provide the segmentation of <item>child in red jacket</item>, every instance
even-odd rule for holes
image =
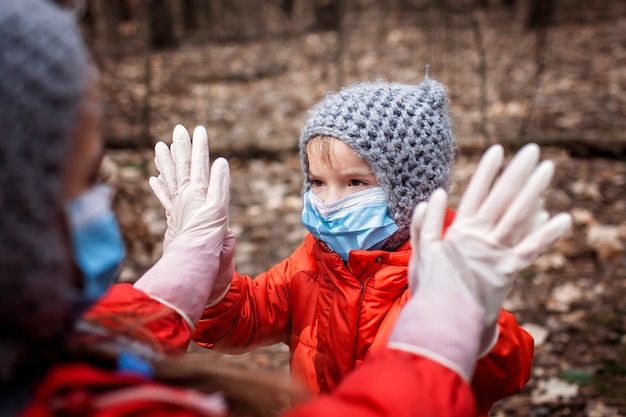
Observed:
[[[222,259],[223,271],[219,280],[224,291],[211,299],[196,329],[194,339],[197,344],[222,351],[237,352],[280,342],[290,346],[292,374],[304,382],[315,393],[328,391],[363,361],[372,349],[384,345],[401,308],[409,298],[407,268],[412,251],[408,238],[411,214],[418,203],[428,200],[434,190],[449,188],[456,144],[450,124],[444,87],[439,83],[427,78],[420,86],[381,82],[360,83],[327,96],[311,110],[300,138],[300,149],[304,178],[302,222],[310,233],[290,257],[255,278],[232,273],[233,237]],[[498,317],[493,317],[483,336],[482,353],[472,385],[477,398],[479,414],[487,414],[494,402],[519,391],[529,378],[533,352],[533,338],[520,327],[512,314],[502,311]],[[175,156],[162,144],[156,148],[156,160],[162,179],[152,179],[153,189],[166,208],[175,192],[171,187],[172,161],[184,161],[185,153],[180,151],[189,140],[187,131],[179,125],[174,132]],[[175,235],[177,214],[168,212],[168,235]],[[444,227],[453,221],[454,213],[449,210]]]

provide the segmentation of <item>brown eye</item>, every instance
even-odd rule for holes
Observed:
[[[312,180],[311,183],[313,187],[321,187],[325,184],[322,181],[318,180]]]

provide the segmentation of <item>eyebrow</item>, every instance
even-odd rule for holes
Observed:
[[[370,169],[356,169],[354,170],[350,169],[341,172],[340,175],[348,177],[375,177],[375,176],[374,172]]]

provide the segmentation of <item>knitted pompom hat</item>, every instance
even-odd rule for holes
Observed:
[[[3,354],[0,360],[0,380],[10,374],[6,361],[11,359],[6,350],[13,340],[39,341],[40,349],[48,344],[40,342],[57,338],[67,323],[73,297],[68,253],[64,238],[61,180],[78,108],[85,91],[87,81],[88,55],[72,15],[48,0],[0,0],[0,344]]]
[[[456,144],[449,118],[446,94],[442,84],[427,78],[419,86],[385,82],[359,83],[327,95],[309,111],[308,117],[300,137],[299,147],[304,179],[304,192],[311,188],[308,170],[307,144],[315,136],[330,136],[340,140],[349,146],[370,165],[379,183],[385,191],[390,215],[399,229],[387,242],[384,249],[393,250],[408,239],[412,212],[417,204],[428,199],[433,191],[439,188],[449,189]]]

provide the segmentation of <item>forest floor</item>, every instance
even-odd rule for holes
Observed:
[[[531,379],[522,392],[496,404],[492,416],[557,416],[602,417],[626,416],[626,165],[622,159],[598,155],[578,156],[563,139],[562,146],[543,148],[542,158],[555,160],[556,174],[545,204],[551,213],[568,210],[576,221],[572,231],[519,276],[505,306],[535,338],[535,356]],[[173,125],[203,123],[208,127],[213,153],[228,156],[231,164],[231,225],[237,237],[236,261],[239,272],[256,275],[288,256],[306,234],[300,223],[301,197],[301,174],[295,146],[304,111],[318,99],[324,90],[332,89],[333,63],[327,56],[331,34],[312,34],[303,38],[304,46],[282,41],[272,44],[227,45],[209,50],[193,41],[154,56],[152,137],[168,142]],[[612,129],[604,131],[610,140],[626,114],[625,97],[614,92],[626,89],[623,65],[626,55],[624,17],[590,28],[570,22],[554,33],[555,37],[575,39],[578,45],[551,50],[552,75],[544,76],[541,93],[527,136],[541,141],[538,132],[590,132],[597,138],[609,117]],[[123,142],[139,132],[142,57],[117,58],[100,55],[104,88],[110,99],[104,133],[112,145],[103,166],[103,176],[117,187],[115,206],[130,252],[120,279],[131,282],[159,257],[165,223],[162,209],[147,185],[147,177],[154,174],[152,150],[123,150]],[[484,148],[477,103],[476,73],[458,70],[453,77],[444,72],[450,90],[453,118],[460,147],[455,168],[450,203],[453,209]],[[490,62],[490,70],[496,71],[495,64],[506,66],[512,73],[499,72],[489,92],[492,140],[512,135],[507,125],[523,126],[524,118],[515,111],[529,103],[514,103],[525,88],[512,89],[517,75],[535,71],[524,57],[501,54],[497,47],[514,50],[533,44],[533,38],[522,34],[503,45],[496,29],[483,33],[490,53],[499,58]],[[355,39],[350,40],[360,58],[346,64],[351,79],[389,78],[398,80],[421,79],[423,65],[429,58],[413,47],[421,38],[408,29],[396,28],[386,38],[397,52],[396,62],[382,55],[371,54]],[[287,370],[289,357],[286,346],[277,344],[236,358],[245,365]],[[602,67],[593,79],[587,77],[579,61]],[[591,41],[608,42],[610,47],[596,47],[594,59],[585,56]],[[611,91],[592,86],[597,79],[612,83]],[[249,70],[260,67],[266,75],[259,78]],[[487,15],[479,21],[488,25]],[[237,72],[241,77],[226,77]]]

